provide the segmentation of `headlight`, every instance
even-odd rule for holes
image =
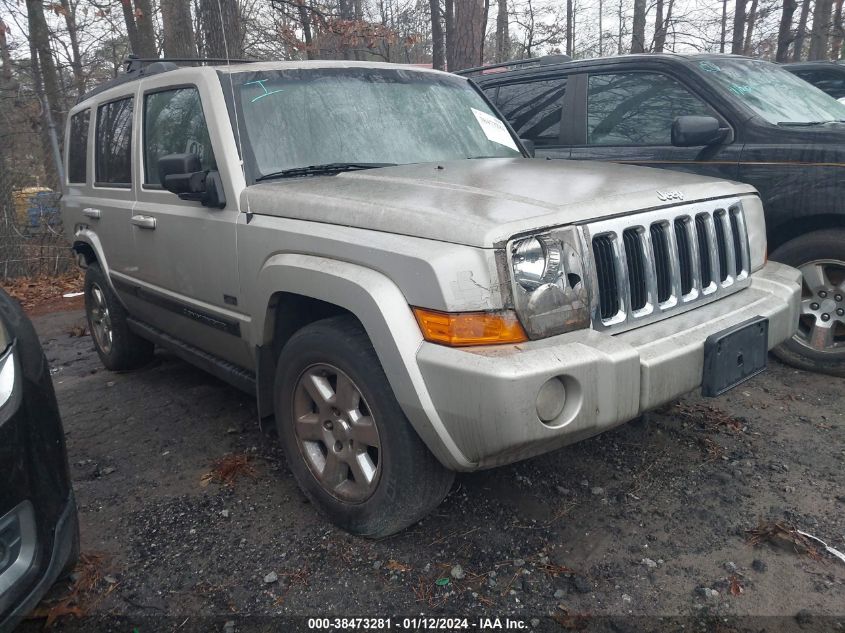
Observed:
[[[19,371],[15,345],[13,341],[0,355],[0,424],[2,424],[17,411],[20,399],[20,380],[18,379]]]
[[[587,277],[583,262],[581,233],[577,228],[572,227],[515,239],[509,245],[507,254],[513,279],[514,305],[523,327],[530,338],[541,338],[589,326],[590,321]]]
[[[512,264],[514,275],[514,280],[523,288],[527,290],[533,290],[546,283],[554,283],[561,273],[561,245],[547,236],[534,236],[515,241],[512,246]]]

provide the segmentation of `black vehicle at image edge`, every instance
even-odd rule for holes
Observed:
[[[770,258],[802,269],[805,283],[799,331],[792,340],[775,349],[782,360],[803,368],[845,376],[845,106],[776,64],[732,55],[644,54],[573,61],[559,56],[460,71],[471,77],[510,122],[520,137],[533,143],[538,157],[611,161],[690,172],[749,183],[759,190],[765,207]]]
[[[0,289],[0,633],[7,633],[34,608],[56,580],[77,561],[79,549],[78,522],[66,455],[64,435],[48,366],[35,331],[19,305]]]

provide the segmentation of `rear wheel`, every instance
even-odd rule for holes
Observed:
[[[797,267],[802,272],[803,282],[801,312],[798,330],[792,339],[775,349],[775,354],[782,360],[796,367],[845,377],[845,230],[835,229],[809,233],[784,244],[771,254],[771,259]]]
[[[454,476],[433,457],[411,426],[396,400],[369,339],[360,324],[352,317],[334,317],[307,326],[296,333],[283,348],[278,361],[275,385],[275,405],[278,434],[292,472],[303,491],[320,511],[341,528],[361,536],[380,537],[394,533],[416,522],[437,506],[449,490]]]
[[[106,368],[115,371],[134,369],[142,366],[151,360],[154,350],[154,344],[136,335],[129,329],[126,311],[112,290],[102,270],[97,263],[90,263],[86,271],[84,289],[86,314],[89,330],[98,354]]]

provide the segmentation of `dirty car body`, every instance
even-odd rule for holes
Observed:
[[[278,432],[300,486],[333,521],[358,534],[377,535],[399,530],[429,511],[448,490],[449,474],[513,462],[601,432],[703,385],[708,389],[728,388],[765,366],[765,351],[793,335],[798,315],[799,273],[786,266],[767,262],[763,208],[753,187],[705,177],[618,165],[531,160],[479,91],[463,78],[400,66],[346,62],[238,64],[213,68],[162,68],[103,90],[80,103],[70,115],[86,118],[84,168],[63,196],[65,226],[89,278],[87,304],[101,358],[115,366],[121,340],[160,344],[257,396],[260,416],[275,414]],[[113,103],[119,103],[129,144],[121,183],[96,182]],[[417,489],[433,491],[406,511],[394,508],[415,496],[400,470],[414,463]],[[155,136],[169,106],[182,123],[169,129],[192,130],[173,143],[171,133]],[[107,352],[95,334],[105,321],[96,293],[105,297],[114,346]],[[735,367],[726,377],[706,358],[719,342]],[[196,170],[187,175],[167,173],[173,164]],[[74,146],[72,122],[67,137],[70,153]],[[167,94],[179,107],[157,102]]]

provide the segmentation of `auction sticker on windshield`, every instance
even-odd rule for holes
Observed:
[[[471,109],[476,119],[489,141],[506,146],[514,150],[518,149],[504,123],[495,117],[474,108]]]

